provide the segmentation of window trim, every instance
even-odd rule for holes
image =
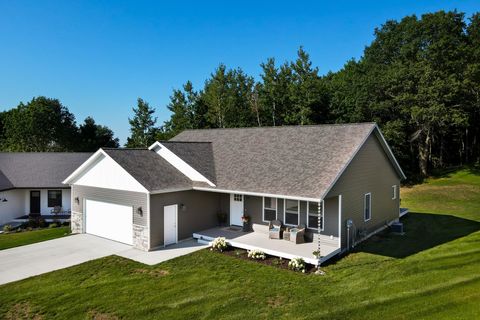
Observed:
[[[321,203],[322,211],[322,226],[321,231],[324,231],[325,223],[325,207],[323,199],[322,201],[318,202],[311,201],[307,201],[307,214],[306,218],[307,222],[307,229],[313,230],[317,230],[318,232],[318,221],[316,227],[310,227],[309,225],[310,205],[310,203]],[[318,218],[318,213],[316,215]]]
[[[364,222],[370,221],[372,217],[372,206],[371,204],[372,196],[371,192],[364,194],[364,208],[363,212],[364,216]],[[369,195],[369,217],[370,218],[366,219],[366,211],[367,195]]]
[[[300,225],[300,200],[288,199],[282,199],[284,200],[283,207],[283,221],[284,225],[289,226],[296,226]],[[287,211],[286,206],[286,200],[295,201],[297,201],[297,221],[297,225],[291,224],[286,223],[286,215]],[[288,213],[290,213],[294,214],[294,212],[292,211],[288,211]]]
[[[393,188],[392,192],[393,190],[393,195],[392,200],[396,200],[397,198],[397,185],[392,185],[392,190]]]
[[[265,209],[274,210],[275,210],[275,218],[274,220],[278,219],[278,198],[270,197],[267,198],[275,199],[276,204],[276,208],[275,209],[271,208],[266,208],[265,205],[265,198],[267,197],[262,197],[262,221],[266,223],[268,223],[271,221],[265,219]]]
[[[61,189],[50,189],[48,190],[47,191],[47,207],[49,208],[53,208],[57,206],[53,205],[55,206],[50,206],[50,192],[57,191],[61,192],[60,193],[60,205],[57,205],[61,207],[63,206],[63,193]]]

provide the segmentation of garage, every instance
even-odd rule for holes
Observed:
[[[131,245],[133,244],[133,228],[132,224],[133,220],[133,207],[124,205],[88,199],[85,199],[85,220],[86,233],[98,236]]]

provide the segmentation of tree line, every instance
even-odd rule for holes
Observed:
[[[313,66],[308,53],[300,46],[296,60],[278,64],[273,57],[261,64],[261,74],[258,81],[239,68],[233,70],[220,63],[201,88],[196,90],[190,81],[172,93],[168,107],[172,116],[161,127],[155,127],[154,109],[140,99],[136,117],[153,120],[149,127],[134,132],[128,146],[144,146],[156,139],[167,139],[186,129],[319,124],[328,123],[377,122],[402,166],[410,177],[427,176],[433,169],[479,161],[480,155],[480,14],[476,13],[466,20],[465,13],[440,11],[419,16],[414,15],[405,17],[399,21],[391,20],[375,29],[373,42],[366,47],[360,59],[347,61],[341,70],[319,76],[319,69]],[[136,144],[137,136],[143,132],[148,143]]]
[[[94,151],[101,147],[119,147],[119,140],[114,135],[113,131],[107,127],[97,124],[92,117],[88,117],[78,126],[76,123],[74,115],[57,99],[52,99],[41,96],[34,98],[26,104],[21,103],[16,107],[8,111],[0,112],[0,151],[16,152],[77,151],[81,152]]]
[[[439,11],[418,17],[414,15],[405,17],[399,21],[391,20],[375,29],[373,42],[365,48],[361,58],[347,61],[341,70],[320,75],[318,67],[314,67],[308,53],[300,46],[295,60],[279,63],[272,57],[261,64],[261,76],[256,79],[239,68],[233,69],[221,64],[216,68],[199,89],[195,89],[190,81],[172,92],[167,108],[171,111],[171,118],[159,126],[154,115],[156,109],[140,98],[129,121],[131,134],[126,143],[126,147],[147,147],[156,140],[166,140],[186,129],[320,124],[328,123],[377,122],[404,170],[410,178],[426,176],[434,169],[480,161],[480,12],[467,19],[464,13]],[[0,148],[5,151],[94,151],[100,147],[118,147],[119,143],[109,128],[98,124],[90,117],[78,126],[72,113],[56,99],[38,97],[11,110],[0,113]]]

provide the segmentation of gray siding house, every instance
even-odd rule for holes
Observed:
[[[313,264],[312,252],[320,242],[322,257],[326,259],[343,251],[349,246],[384,228],[399,218],[400,195],[399,190],[400,182],[405,176],[376,124],[372,123],[351,124],[222,129],[186,130],[169,141],[157,142],[147,149],[99,149],[63,182],[72,187],[72,232],[89,233],[130,244],[140,250],[149,250],[170,245],[193,236],[201,241],[210,241],[217,236],[225,236],[232,245],[247,249],[259,248],[270,254],[286,257],[302,256]],[[280,220],[285,227],[306,226],[305,244],[293,244],[287,241],[268,239],[268,225],[271,220]],[[242,226],[242,216],[248,216],[252,232],[242,233],[234,226]],[[226,215],[225,225],[219,226],[218,214]]]

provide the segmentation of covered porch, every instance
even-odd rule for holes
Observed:
[[[306,263],[317,265],[318,260],[312,253],[318,249],[318,235],[314,233],[312,242],[307,242],[298,244],[282,239],[269,239],[268,228],[263,231],[242,232],[240,228],[230,227],[218,227],[209,229],[194,233],[193,237],[201,243],[208,244],[218,237],[225,237],[229,245],[233,247],[248,250],[258,249],[269,255],[289,259],[300,257],[304,259]],[[339,253],[340,253],[339,241],[337,237],[320,235],[321,253],[321,263],[326,261]]]

